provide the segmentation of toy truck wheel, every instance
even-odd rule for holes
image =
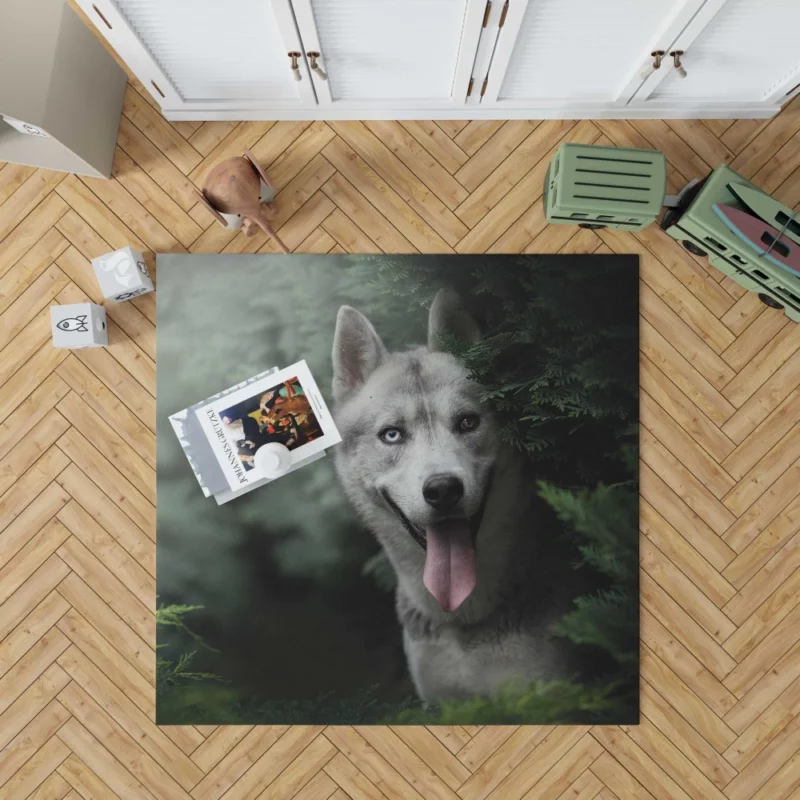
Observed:
[[[581,228],[593,230],[598,229],[604,229],[608,226],[605,225],[592,223],[580,223],[577,227]]]
[[[707,256],[707,252],[703,250],[691,241],[687,240],[683,240],[682,243],[683,247],[689,252],[697,256],[702,257]]]
[[[763,293],[759,293],[758,296],[759,300],[768,307],[780,310],[784,309],[784,306],[776,300],[770,296]]]

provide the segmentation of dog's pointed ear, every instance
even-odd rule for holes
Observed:
[[[348,394],[362,386],[372,372],[386,360],[387,352],[380,338],[369,320],[361,313],[349,306],[342,306],[338,312],[334,336],[332,357],[333,363],[333,398],[338,402],[344,399]]]
[[[441,289],[435,297],[430,309],[428,327],[428,347],[432,350],[441,350],[441,339],[446,336],[454,336],[463,341],[471,343],[480,340],[480,330],[470,314],[465,310],[457,293],[451,289]]]

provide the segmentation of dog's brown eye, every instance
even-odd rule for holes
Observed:
[[[457,427],[460,432],[469,432],[474,430],[479,426],[480,420],[480,416],[473,414],[464,415],[459,421]]]

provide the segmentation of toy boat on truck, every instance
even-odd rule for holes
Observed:
[[[767,194],[743,184],[731,183],[728,188],[751,213],[776,229],[800,247],[800,215]]]
[[[755,216],[725,204],[714,204],[713,209],[725,225],[758,253],[769,261],[795,275],[800,277],[800,245],[789,239],[778,230]]]

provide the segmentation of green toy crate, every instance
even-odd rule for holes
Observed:
[[[575,224],[585,228],[611,228],[625,230],[641,230],[656,220],[664,202],[666,190],[666,160],[663,154],[657,151],[573,144],[563,144],[558,150],[548,169],[544,185],[544,205],[548,222],[556,224]]]
[[[679,208],[668,210],[661,222],[662,229],[673,238],[681,242],[688,251],[699,256],[708,256],[711,264],[748,290],[756,292],[764,303],[774,308],[783,308],[790,319],[800,323],[800,278],[763,258],[726,226],[713,209],[713,204],[722,203],[747,211],[736,196],[727,189],[729,182],[758,188],[727,166],[720,166],[682,198]]]

